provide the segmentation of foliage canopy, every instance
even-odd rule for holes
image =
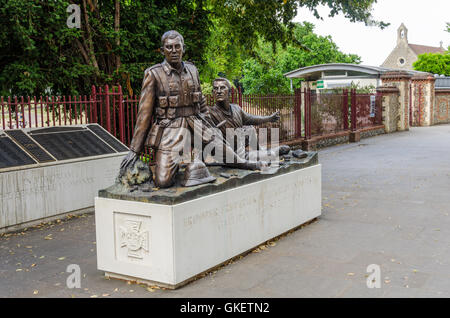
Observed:
[[[345,54],[340,51],[337,46],[332,40],[330,36],[318,36],[313,32],[314,26],[310,23],[297,24],[294,30],[295,38],[297,42],[302,43],[302,47],[295,45],[288,45],[285,49],[280,45],[277,46],[276,53],[274,54],[269,43],[265,42],[260,43],[260,51],[256,57],[245,60],[243,67],[243,76],[242,81],[245,93],[252,94],[263,93],[261,94],[274,93],[290,93],[290,80],[284,76],[284,74],[295,69],[311,65],[329,63],[352,63],[359,64],[361,60],[359,56],[352,54]],[[299,79],[293,79],[293,86],[298,87]]]
[[[131,93],[133,88],[140,88],[144,69],[163,60],[159,51],[161,34],[170,29],[176,29],[184,36],[187,49],[186,58],[197,65],[203,77],[210,78],[222,69],[237,76],[241,71],[242,62],[249,57],[257,57],[258,43],[270,43],[272,48],[293,46],[299,38],[295,35],[295,25],[292,21],[300,7],[309,8],[318,18],[317,5],[328,5],[331,16],[341,13],[351,21],[361,21],[368,25],[375,25],[382,28],[388,24],[371,20],[371,7],[377,0],[144,0],[0,0],[0,95],[53,94],[88,94],[92,84],[112,84],[121,83]],[[70,3],[78,4],[81,10],[81,29],[68,29],[67,20],[71,13],[66,11]]]
[[[413,63],[414,70],[420,71],[427,72],[440,75],[450,76],[450,46],[445,54],[437,53],[427,53],[419,55],[417,61]],[[446,27],[448,32],[450,33],[450,23],[447,23]]]

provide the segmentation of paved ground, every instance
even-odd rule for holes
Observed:
[[[320,151],[319,158],[323,166],[323,215],[317,221],[281,238],[271,245],[258,250],[178,290],[151,289],[114,280],[106,280],[96,268],[95,230],[93,213],[13,234],[0,236],[0,297],[274,297],[450,297],[450,125],[442,125],[365,139],[359,143],[337,146]],[[80,264],[82,277],[80,290],[66,288],[66,267],[70,264]],[[382,282],[380,289],[369,289],[366,285],[367,276],[366,267],[371,264],[380,265]]]

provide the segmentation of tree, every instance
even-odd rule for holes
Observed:
[[[245,93],[253,94],[262,93],[286,93],[290,92],[290,80],[284,76],[285,73],[301,67],[312,65],[327,63],[360,63],[360,57],[353,54],[345,54],[340,51],[337,46],[332,40],[330,36],[319,36],[314,33],[314,25],[306,22],[305,23],[296,25],[294,31],[296,42],[302,43],[302,47],[295,45],[289,45],[284,49],[279,43],[274,54],[270,43],[260,40],[260,52],[256,57],[245,60],[243,67],[243,76],[242,81]],[[299,80],[295,79],[293,83],[295,87],[299,87]]]
[[[297,14],[298,8],[303,7],[309,8],[316,17],[321,18],[315,8],[322,3],[330,8],[330,16],[342,13],[353,22],[361,21],[368,25],[375,25],[383,29],[387,24],[383,22],[373,21],[370,14],[372,4],[377,1],[356,1],[308,0],[210,0],[208,3],[212,24],[209,30],[211,34],[206,52],[206,65],[200,67],[201,80],[208,83],[220,73],[224,74],[229,78],[235,79],[240,78],[242,62],[250,57],[257,57],[261,49],[259,45],[262,38],[265,44],[269,43],[273,49],[280,47],[293,46],[302,47],[303,43],[299,42],[295,34],[295,24],[291,21]]]
[[[258,36],[269,42],[274,46],[278,43],[285,46],[295,41],[294,30],[295,25],[292,21],[297,14],[299,8],[304,7],[310,9],[316,18],[321,18],[316,8],[319,5],[327,5],[330,9],[330,16],[334,16],[341,13],[352,22],[363,22],[367,25],[373,25],[383,28],[389,25],[383,22],[373,20],[371,16],[372,5],[377,2],[374,0],[286,0],[208,0],[209,8],[215,18],[220,20],[221,25],[225,27],[227,31],[227,36],[235,40],[235,44],[250,53],[253,53],[258,41]]]
[[[413,63],[414,70],[420,71],[427,72],[435,74],[450,76],[450,53],[448,52],[444,54],[438,53],[427,53],[419,55],[417,61]]]
[[[427,53],[419,55],[417,61],[413,63],[414,70],[432,73],[434,74],[450,76],[450,47],[449,45],[447,52],[443,54],[439,53]],[[450,23],[446,23],[447,32],[450,32]]]
[[[203,65],[205,43],[210,35],[208,31],[210,22],[202,0],[149,0],[145,1],[119,0],[110,1],[84,0],[73,1],[81,8],[81,29],[69,28],[66,23],[69,15],[66,10],[71,2],[64,0],[0,0],[0,26],[2,30],[0,34],[0,94],[4,95],[41,94],[48,91],[54,94],[85,94],[90,92],[91,85],[122,83],[131,93],[131,88],[140,88],[144,69],[162,60],[159,51],[161,34],[170,29],[178,29],[185,37],[188,49],[186,57],[197,64]]]
[[[262,38],[274,48],[278,45],[285,47],[295,41],[293,20],[299,7],[308,7],[317,16],[316,7],[321,4],[329,6],[331,10],[330,15],[342,13],[352,21],[361,21],[383,27],[387,25],[382,22],[372,21],[370,17],[371,7],[375,0],[167,0],[75,0],[0,0],[0,95],[41,94],[47,92],[54,94],[87,94],[92,84],[121,84],[128,88],[129,93],[140,88],[144,69],[162,60],[159,50],[161,36],[166,30],[175,29],[184,35],[187,48],[186,59],[196,63],[201,75],[205,71],[208,77],[224,70],[231,74],[238,74],[241,59],[256,55],[258,39]],[[80,6],[81,12],[81,29],[71,29],[67,27],[67,7],[73,2]],[[212,43],[218,44],[216,52]],[[222,33],[214,33],[216,27]]]

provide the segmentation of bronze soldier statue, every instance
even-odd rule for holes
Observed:
[[[211,142],[218,142],[211,138],[211,125],[208,118],[206,103],[201,91],[198,71],[192,63],[182,61],[182,57],[185,51],[184,39],[180,33],[172,30],[163,34],[161,41],[161,51],[165,57],[164,61],[149,68],[145,71],[139,104],[139,109],[134,134],[131,143],[129,152],[122,162],[119,176],[123,174],[127,168],[133,166],[145,145],[151,146],[156,152],[155,181],[155,186],[163,188],[170,187],[174,182],[174,177],[179,168],[180,160],[180,153],[188,141],[193,139],[193,135],[198,134],[204,144]],[[230,153],[239,167],[246,169],[259,169],[261,164],[257,162],[250,162],[236,155],[226,144],[220,143],[226,153]],[[201,121],[201,131],[194,129],[196,121]]]
[[[262,150],[266,150],[258,144],[256,130],[253,125],[259,125],[265,123],[279,121],[280,116],[278,111],[268,116],[258,116],[247,113],[238,105],[230,103],[231,85],[229,81],[225,78],[216,78],[213,82],[213,92],[216,102],[216,104],[209,109],[209,114],[212,121],[220,130],[224,139],[227,139],[227,129],[239,130],[239,129],[243,130],[243,134],[248,136],[251,139],[255,140],[255,146]],[[246,139],[246,143],[240,147],[236,144],[234,150],[242,157],[248,158],[249,152],[250,150],[256,151],[259,149],[242,149],[253,144]],[[285,154],[290,151],[290,147],[285,145],[271,149],[274,156]]]

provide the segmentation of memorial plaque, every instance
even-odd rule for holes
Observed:
[[[31,157],[16,144],[8,137],[3,135],[4,136],[0,136],[0,169],[25,165],[34,164],[36,163]]]
[[[20,145],[40,163],[50,162],[55,161],[52,157],[41,148],[28,136],[21,130],[10,130],[4,132],[9,135],[14,141]]]
[[[40,134],[33,133],[33,138],[58,160],[63,160],[94,156],[116,153],[116,151],[101,140],[89,130],[78,130],[74,131],[38,133]]]
[[[112,136],[103,128],[101,126],[95,125],[88,125],[87,127],[109,145],[117,151],[120,152],[125,152],[129,150],[129,149],[119,142]]]
[[[81,131],[86,130],[86,128],[81,126],[56,126],[58,127],[53,127],[34,129],[28,133],[31,135],[45,133],[49,133],[66,132]]]

